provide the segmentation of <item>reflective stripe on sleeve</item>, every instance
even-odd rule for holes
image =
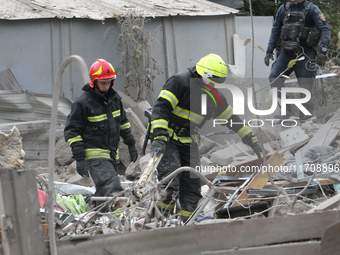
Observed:
[[[153,131],[155,128],[159,128],[168,129],[168,121],[163,119],[155,119],[157,120],[153,120],[151,123],[151,133],[153,133]]]
[[[69,147],[70,145],[71,147],[71,144],[75,142],[83,141],[82,137],[80,136],[81,135],[77,136],[73,138],[68,139],[67,143]]]
[[[131,125],[128,121],[127,123],[120,125],[120,129],[123,130],[127,129],[131,127]]]
[[[153,139],[155,140],[161,140],[168,141],[168,138],[165,136],[158,136]]]
[[[175,108],[179,101],[175,95],[171,92],[167,90],[162,90],[160,93],[159,97],[163,98],[170,102],[170,105],[171,103],[173,109]]]
[[[120,116],[120,110],[119,110],[112,112],[112,114],[114,118]]]
[[[245,137],[246,135],[252,132],[252,130],[248,127],[250,126],[245,126],[241,128],[237,133],[241,138]]]
[[[224,119],[228,120],[233,114],[233,110],[231,106],[230,105],[215,119]]]
[[[257,137],[255,136],[251,138],[251,139],[253,143],[257,143],[258,141]]]

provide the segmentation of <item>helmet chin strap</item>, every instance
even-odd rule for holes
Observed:
[[[205,72],[205,73],[202,77],[203,82],[206,84],[210,84],[212,82],[207,78],[209,78],[213,77],[211,72]]]
[[[96,83],[94,87],[100,94],[104,95],[107,94],[109,90],[105,90],[105,91],[100,90],[98,86],[97,85]]]

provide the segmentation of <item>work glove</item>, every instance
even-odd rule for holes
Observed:
[[[88,177],[89,177],[89,173],[88,172],[89,168],[88,163],[85,159],[81,160],[77,160],[76,163],[76,169],[79,175],[81,175],[83,177],[87,176]]]
[[[325,62],[327,58],[326,53],[327,55],[327,49],[325,48],[321,48],[320,52],[317,54],[316,59],[316,63],[321,67],[323,67],[325,64]]]
[[[262,157],[261,154],[262,150],[261,146],[258,142],[258,140],[256,136],[254,136],[251,132],[244,137],[242,139],[243,143],[251,147],[255,154],[260,158]]]
[[[262,150],[261,146],[258,142],[254,144],[253,143],[253,147],[252,145],[251,147],[256,155],[257,155],[258,159],[259,158],[263,157],[261,155]]]
[[[130,158],[130,162],[136,162],[136,161],[138,157],[138,152],[136,147],[134,146],[136,145],[129,145],[128,147]]]
[[[264,61],[267,67],[268,66],[269,66],[270,59],[274,60],[273,53],[271,52],[267,52],[265,57]]]
[[[163,140],[154,140],[151,145],[150,153],[151,157],[155,157],[156,155],[156,157],[160,156],[161,153],[164,153],[166,145],[166,142]]]

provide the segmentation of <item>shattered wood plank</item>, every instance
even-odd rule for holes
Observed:
[[[42,227],[39,222],[40,220],[38,196],[36,187],[35,174],[34,170],[10,169],[0,168],[0,212],[2,216],[1,220],[2,230],[7,229],[7,231],[2,231],[4,243],[3,243],[5,254],[15,254],[28,255],[33,254],[40,255],[47,254],[46,245],[43,239]]]
[[[338,212],[334,211],[329,211],[321,213],[292,215],[277,217],[256,219],[244,220],[222,223],[208,224],[207,225],[199,224],[195,228],[197,242],[203,251],[216,251],[230,249],[238,249],[250,247],[254,248],[260,246],[271,245],[310,240],[320,239],[324,232],[330,224],[338,222]],[[298,251],[287,254],[310,254],[308,253],[300,253]],[[271,254],[276,254],[275,252]]]
[[[242,191],[240,195],[235,199],[236,201],[231,204],[231,207],[236,206],[242,204],[249,204],[253,200],[250,198],[254,198],[254,196],[249,196],[246,194],[246,190],[250,188],[255,189],[261,189],[267,184],[269,179],[266,170],[265,172],[263,166],[261,169],[250,182]],[[268,161],[269,173],[272,177],[275,173],[275,167],[277,167],[281,166],[285,159],[278,153],[277,152],[271,156]]]
[[[339,120],[338,122],[339,114],[340,113],[335,113],[333,117],[325,124],[321,127],[311,139],[306,146],[305,146],[301,149],[302,151],[302,155],[304,156],[308,149],[313,148],[311,147],[319,146],[324,147],[330,145],[334,140],[339,132],[340,122]]]
[[[263,158],[257,159],[259,158],[256,157],[242,161],[233,163],[227,166],[230,168],[236,169],[236,171],[230,172],[232,171],[226,172],[222,172],[222,174],[227,174],[225,175],[237,177],[240,175],[240,169],[241,167],[254,166],[259,166],[263,164]],[[276,152],[278,153],[282,155],[286,152],[290,150],[294,150],[294,148],[296,148],[306,143],[309,139],[305,139],[307,140],[294,145],[292,145],[286,148],[284,148]],[[210,173],[202,173],[209,181],[213,181],[219,173],[220,172],[214,172]],[[267,159],[268,160],[275,152],[271,152],[266,155]],[[205,184],[202,180],[201,185],[205,185]]]
[[[305,181],[301,182],[282,181],[281,181],[274,181],[274,183],[278,186],[283,188],[290,187],[296,187],[305,186],[308,182]],[[329,185],[337,183],[336,182],[332,180],[322,178],[318,178],[314,180],[317,181],[321,186],[325,185]],[[269,181],[264,187],[264,189],[270,189],[274,187],[272,185]]]
[[[109,254],[121,255],[126,254],[154,255],[163,254],[207,254],[207,252],[216,252],[224,250],[233,249],[236,251],[240,249],[261,247],[261,246],[285,244],[302,241],[320,239],[329,225],[337,222],[338,211],[327,211],[327,212],[310,214],[290,215],[280,217],[252,219],[248,220],[238,220],[230,222],[225,222],[193,225],[175,228],[167,228],[130,233],[118,234],[111,234],[91,236],[86,240],[77,242],[66,240],[57,243],[57,248],[58,254],[78,255]],[[288,252],[285,254],[316,254],[312,252],[315,248],[311,246],[309,250],[300,246],[296,246],[295,252]],[[270,254],[281,255],[280,253],[273,252]],[[299,253],[300,250],[308,252]]]
[[[329,210],[334,208],[339,207],[340,203],[340,193],[336,195],[323,202],[314,208],[313,208],[306,212],[309,213],[314,213],[320,211]]]

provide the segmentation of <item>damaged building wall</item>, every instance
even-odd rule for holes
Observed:
[[[116,18],[108,18],[103,21],[76,18],[70,19],[49,19],[9,20],[0,20],[0,42],[3,46],[0,50],[2,57],[0,61],[0,71],[10,69],[23,90],[39,93],[51,94],[54,77],[59,66],[65,58],[73,54],[81,56],[89,66],[98,58],[104,58],[111,62],[116,69],[120,66],[121,57],[119,51],[119,29]],[[233,35],[236,31],[235,14],[228,15],[209,16],[176,16],[149,18],[146,27],[153,37],[152,48],[156,63],[160,71],[155,77],[154,84],[154,96],[157,97],[166,79],[173,74],[195,64],[189,61],[197,62],[203,56],[210,53],[220,54],[229,64],[234,64]],[[71,100],[81,93],[82,79],[78,67],[73,64],[66,68],[62,80],[61,94]],[[118,75],[115,85],[118,90],[124,91],[125,80],[123,75]],[[209,44],[201,38],[209,38]],[[188,37],[190,41],[190,47],[188,47]],[[33,60],[35,64],[31,65]]]

